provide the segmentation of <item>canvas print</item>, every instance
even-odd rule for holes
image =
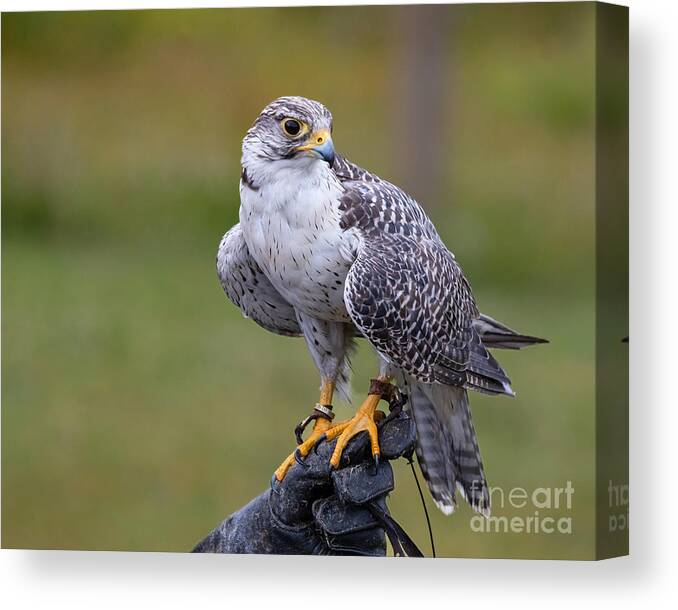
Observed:
[[[273,8],[3,14],[2,19],[2,348],[2,546],[7,548],[331,555],[599,559],[628,553],[628,13],[624,7],[587,3]]]

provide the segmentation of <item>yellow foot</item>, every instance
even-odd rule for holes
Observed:
[[[338,439],[330,461],[331,468],[338,468],[343,452],[351,438],[363,431],[367,432],[370,438],[371,452],[376,462],[379,460],[380,452],[376,423],[385,417],[384,412],[375,410],[381,398],[379,394],[370,394],[358,410],[353,418],[345,422],[339,423],[327,430],[324,434],[327,441]]]
[[[342,454],[351,438],[363,431],[368,432],[373,457],[378,463],[380,452],[376,423],[385,417],[384,413],[375,409],[382,398],[390,401],[393,396],[393,387],[390,383],[390,377],[381,377],[371,380],[369,395],[352,419],[334,424],[329,420],[322,417],[315,419],[313,431],[306,440],[301,441],[301,435],[311,416],[300,424],[295,431],[298,439],[298,445],[295,451],[287,457],[274,473],[274,478],[281,482],[295,462],[303,466],[303,461],[318,444],[325,440],[330,441],[338,439],[330,461],[331,468],[338,468]],[[331,416],[331,400],[334,386],[333,382],[324,382],[321,390],[320,401],[316,406],[316,411],[323,411],[322,405],[329,406]]]
[[[335,424],[325,419],[320,418],[316,420],[313,430],[307,439],[297,446],[296,450],[288,456],[276,470],[274,476],[278,481],[282,481],[291,467],[296,463],[305,458],[313,448],[320,438],[329,431],[334,428]],[[343,422],[336,424],[342,426]]]

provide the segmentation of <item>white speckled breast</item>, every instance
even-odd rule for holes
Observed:
[[[343,232],[339,226],[340,213],[337,202],[343,190],[334,173],[324,161],[309,159],[309,163],[285,165],[283,161],[262,183],[251,186],[241,184],[240,222],[248,249],[276,289],[294,307],[312,316],[329,321],[350,321],[343,298],[345,277],[355,257],[357,235],[352,232]]]

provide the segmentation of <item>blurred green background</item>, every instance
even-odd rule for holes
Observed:
[[[237,220],[240,141],[264,105],[279,95],[303,95],[323,101],[335,115],[335,146],[349,158],[409,190],[423,204],[469,276],[481,309],[515,328],[551,339],[549,346],[499,354],[518,391],[515,400],[472,395],[472,407],[490,485],[505,489],[574,485],[573,535],[481,534],[470,531],[471,512],[463,503],[455,516],[445,517],[430,504],[439,555],[585,558],[593,553],[594,359],[594,10],[592,4],[206,10],[9,14],[2,15],[2,289],[3,404],[2,417],[2,543],[4,547],[186,551],[222,519],[267,486],[273,469],[293,447],[292,428],[317,400],[318,379],[302,341],[274,336],[245,320],[220,291],[213,263],[220,236]],[[410,472],[404,463],[396,469],[398,488],[391,501],[392,511],[423,549],[428,549],[425,521]],[[365,345],[356,360],[355,396],[361,397],[374,370],[374,358]],[[533,510],[494,509],[496,515],[532,515]]]

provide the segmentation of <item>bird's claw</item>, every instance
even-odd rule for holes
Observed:
[[[316,421],[313,430],[306,440],[298,438],[299,442],[297,447],[282,463],[277,469],[274,476],[278,482],[282,481],[291,467],[296,463],[304,468],[308,468],[309,464],[305,461],[311,450],[317,451],[317,445],[323,440],[327,439],[326,431],[332,428],[331,419],[326,413],[321,412],[319,413],[313,413],[299,423],[294,432],[300,437],[304,429],[311,421]]]
[[[270,484],[271,491],[274,493],[279,493],[279,490],[280,482],[277,477],[275,473],[272,476]]]
[[[380,462],[380,455],[379,453],[375,453],[372,457],[373,457],[373,466],[371,474],[374,476],[377,474],[379,468]]]
[[[309,468],[309,465],[305,463],[304,458],[299,448],[297,448],[294,452],[294,458],[296,462],[296,463],[305,468]]]
[[[320,444],[327,439],[327,434],[323,433],[316,441],[313,447],[313,451],[316,455],[317,454]]]

